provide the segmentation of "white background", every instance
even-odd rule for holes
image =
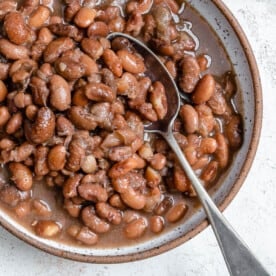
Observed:
[[[262,135],[255,161],[248,177],[240,191],[234,200],[224,213],[228,219],[272,275],[276,275],[276,0],[225,0],[225,2],[239,21],[248,37],[254,51],[258,64],[261,76],[263,88],[263,99],[264,107]],[[105,276],[112,275],[145,275],[171,276],[200,275],[227,275],[227,271],[215,239],[210,227],[199,235],[183,245],[162,255],[145,260],[131,263],[111,265],[103,265],[80,263],[59,258],[40,251],[24,243],[11,235],[0,227],[0,275],[18,275],[22,276],[43,275],[80,275],[84,276],[89,275]]]

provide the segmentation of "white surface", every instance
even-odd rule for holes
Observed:
[[[264,105],[263,126],[261,138],[256,158],[249,175],[237,196],[224,213],[228,219],[272,275],[276,275],[276,240],[275,236],[276,226],[276,187],[275,183],[276,177],[276,66],[276,0],[225,0],[225,2],[239,21],[247,35],[254,51],[258,63],[262,81]],[[112,275],[154,275],[163,276],[208,275],[228,275],[225,265],[213,234],[209,227],[194,239],[175,249],[162,255],[145,260],[131,263],[111,265],[101,265],[80,263],[62,259],[42,252],[22,242],[0,227],[0,274],[9,276],[16,275],[24,276],[43,275],[80,275],[84,276],[89,275],[105,276]]]

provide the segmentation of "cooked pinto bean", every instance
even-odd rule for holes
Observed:
[[[0,53],[4,55],[7,59],[17,60],[20,59],[24,59],[29,57],[29,51],[26,47],[21,45],[17,45],[12,43],[6,39],[0,39]]]
[[[11,116],[11,117],[8,122],[6,126],[6,133],[10,134],[14,134],[22,125],[23,120],[22,113],[18,112]]]
[[[102,202],[98,202],[96,205],[96,212],[101,218],[105,219],[109,222],[116,225],[120,224],[122,220],[122,217],[121,212],[111,206],[107,203]]]
[[[57,145],[50,149],[49,153],[48,154],[48,166],[50,170],[54,171],[58,171],[63,169],[65,165],[66,161],[66,148],[62,145]]]
[[[145,232],[147,228],[147,222],[144,218],[140,217],[142,218],[138,218],[132,221],[128,224],[125,226],[124,231],[125,236],[129,239],[136,239],[142,236]]]
[[[83,198],[90,201],[99,202],[106,202],[108,198],[108,196],[106,190],[101,185],[92,183],[82,183],[82,184],[78,186],[78,192],[82,198]]]
[[[70,88],[68,84],[61,76],[57,75],[53,75],[50,80],[50,102],[53,107],[60,111],[63,111],[69,108],[71,103],[71,93]]]
[[[97,13],[95,9],[91,9],[87,7],[84,7],[80,8],[74,18],[74,21],[77,26],[81,28],[86,28],[92,23],[93,23],[95,17]]]
[[[40,146],[36,149],[35,154],[35,168],[34,166],[35,174],[38,176],[43,176],[49,173],[48,163],[47,162],[47,158],[49,150],[47,147],[43,146]]]
[[[81,213],[81,217],[85,225],[91,229],[91,230],[96,232],[97,233],[105,233],[109,231],[110,229],[110,224],[101,219],[97,216],[95,214],[94,210],[92,206],[88,206],[84,208]]]
[[[80,183],[82,176],[81,174],[77,174],[72,177],[69,177],[66,181],[63,186],[63,196],[66,198],[72,198],[78,195],[77,189]]]
[[[155,233],[160,233],[164,228],[164,219],[160,216],[152,216],[150,219],[150,230]]]
[[[68,114],[68,116],[72,123],[78,128],[86,130],[93,130],[97,127],[97,123],[94,116],[88,112],[85,108],[77,106],[73,106],[69,109]]]
[[[61,54],[67,51],[72,49],[74,47],[74,43],[71,38],[62,37],[52,41],[46,48],[43,55],[44,55],[44,61],[47,62],[51,63],[55,61]]]
[[[121,59],[117,56],[113,50],[109,49],[105,49],[103,53],[103,57],[104,61],[110,70],[112,71],[115,76],[119,77],[121,76],[123,71],[123,67]]]
[[[200,178],[207,184],[210,182],[214,181],[216,177],[217,176],[219,163],[216,161],[211,161],[206,167],[201,174]]]
[[[31,189],[33,184],[32,175],[32,174],[29,168],[26,166],[20,163],[13,162],[9,164],[9,169],[11,173],[11,179],[15,184],[17,188],[23,191],[27,191]]]
[[[109,29],[106,23],[101,21],[96,21],[89,26],[87,30],[87,34],[89,38],[104,37],[106,37],[108,35],[109,31]]]
[[[195,104],[202,104],[206,102],[212,97],[215,92],[215,87],[216,83],[214,78],[212,75],[208,74],[207,74],[199,81],[192,96],[192,99]]]
[[[50,220],[41,220],[37,222],[34,227],[35,233],[39,236],[46,238],[51,238],[57,235],[61,231],[61,227],[57,222]]]
[[[145,70],[145,65],[143,60],[140,56],[133,54],[128,51],[124,49],[117,51],[117,54],[122,63],[122,68],[128,72],[135,74],[143,73]]]
[[[188,207],[184,202],[180,202],[176,204],[167,212],[166,218],[169,222],[173,223],[176,222],[182,218],[186,213],[188,209]]]
[[[34,28],[39,28],[43,26],[48,19],[51,13],[49,8],[45,6],[41,5],[39,5],[35,11],[30,15],[28,25]]]
[[[30,140],[34,143],[39,144],[46,142],[54,135],[55,127],[55,116],[53,112],[48,108],[47,107],[43,107],[38,110],[37,115],[35,121],[32,125],[29,122],[25,121],[24,130],[25,130],[25,134],[28,138]]]
[[[88,83],[84,88],[84,92],[87,98],[94,101],[104,101],[111,102],[115,100],[115,95],[112,89],[106,85],[101,83]]]
[[[186,105],[182,105],[180,109],[180,113],[179,114],[182,120],[184,129],[188,134],[196,132],[198,129],[198,123],[199,125],[198,118],[198,114],[192,106],[188,104],[184,104]]]
[[[226,136],[229,142],[229,144],[232,148],[237,149],[241,146],[242,142],[242,134],[241,136],[242,130],[242,124],[240,116],[236,115],[234,115],[226,126],[225,131]]]
[[[0,127],[3,127],[9,120],[11,116],[7,107],[5,106],[0,106]]]
[[[195,58],[191,56],[185,56],[182,60],[181,72],[181,76],[179,80],[179,85],[182,90],[187,93],[191,93],[194,89],[199,79],[200,69],[200,68],[197,62],[196,58]]]
[[[215,138],[217,142],[217,148],[215,153],[220,167],[223,168],[225,168],[227,165],[229,161],[229,150],[227,142],[225,137],[220,133],[219,133],[215,135]]]
[[[167,99],[164,86],[163,85],[161,82],[157,81],[152,84],[152,88],[150,91],[150,100],[156,113],[158,117],[158,119],[164,119],[165,115],[166,116],[168,109]]]
[[[67,229],[67,233],[73,237],[78,241],[86,245],[93,245],[97,243],[98,241],[98,235],[90,230],[89,229],[88,227],[80,227],[76,225],[72,225]]]
[[[11,12],[5,17],[4,26],[4,28],[10,41],[18,45],[24,44],[28,39],[29,37],[29,31],[23,17],[21,13],[15,12]]]

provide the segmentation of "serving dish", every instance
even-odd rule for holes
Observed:
[[[240,188],[249,170],[255,154],[260,133],[262,108],[261,95],[261,87],[258,72],[252,51],[244,34],[237,22],[229,11],[221,1],[188,1],[191,6],[201,14],[217,34],[225,48],[233,65],[236,75],[236,80],[242,94],[241,100],[244,120],[244,141],[242,147],[235,156],[235,161],[222,177],[219,179],[219,183],[213,188],[211,192],[216,203],[219,204],[221,210],[226,208]],[[155,238],[141,243],[118,248],[89,248],[73,246],[61,244],[55,241],[42,239],[29,232],[5,213],[1,210],[0,216],[2,225],[11,232],[23,240],[43,250],[56,255],[76,260],[89,262],[106,263],[131,261],[146,258],[164,252],[177,246],[185,242],[203,230],[208,224],[205,219],[205,215],[202,209],[198,209],[184,224],[180,225],[174,229]]]

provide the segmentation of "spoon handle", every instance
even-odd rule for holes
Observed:
[[[245,243],[244,243],[225,218],[212,200],[189,164],[186,158],[182,152],[173,135],[172,131],[168,131],[167,133],[162,133],[163,136],[167,141],[177,156],[183,169],[184,169],[194,188],[206,212],[209,221],[213,229],[227,265],[230,275],[248,275],[252,276],[255,275],[257,276],[270,275],[249,249]]]

